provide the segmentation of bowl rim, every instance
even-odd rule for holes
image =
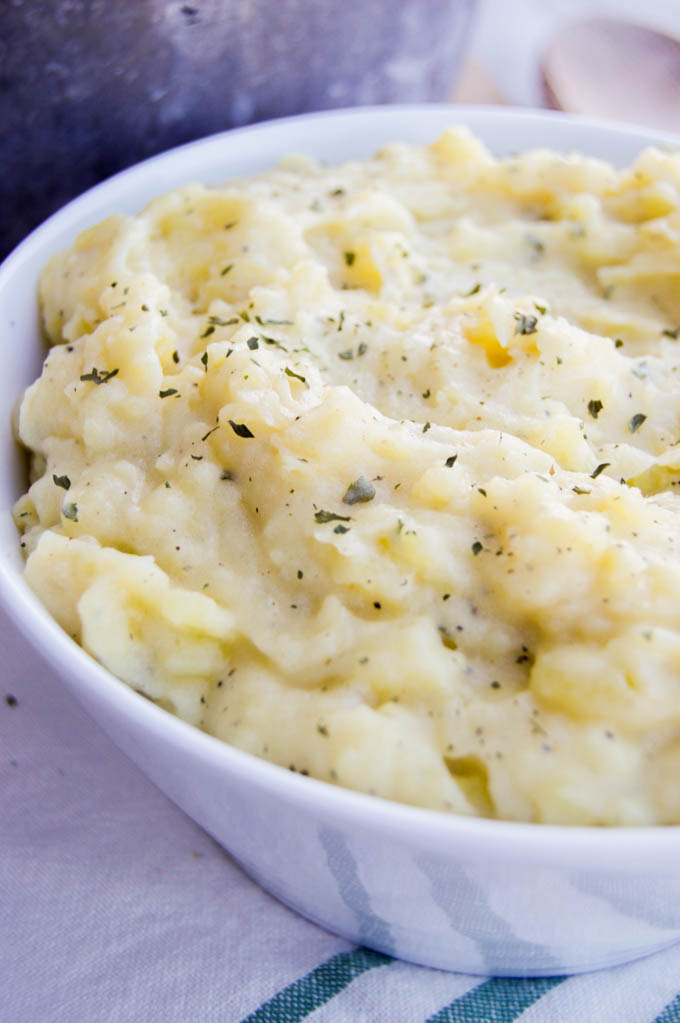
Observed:
[[[680,825],[602,827],[537,823],[464,816],[404,804],[352,790],[294,772],[232,746],[156,706],[102,666],[64,632],[29,588],[22,573],[0,561],[0,603],[21,633],[77,697],[84,690],[104,709],[121,718],[133,719],[154,738],[188,751],[191,755],[308,811],[322,810],[336,818],[401,837],[426,836],[430,849],[474,855],[481,845],[497,841],[507,862],[538,862],[592,869],[598,867],[618,871],[652,867],[677,873],[680,848]],[[591,136],[603,133],[636,143],[640,149],[648,145],[680,148],[680,136],[617,122],[534,109],[427,103],[344,108],[279,118],[221,132],[174,147],[123,170],[76,197],[31,232],[0,264],[0,292],[11,283],[12,277],[68,226],[75,215],[79,219],[110,196],[123,192],[131,178],[148,174],[191,153],[199,169],[206,153],[242,137],[285,133],[287,126],[313,125],[319,121],[357,123],[392,118],[397,127],[401,118],[436,114],[474,126],[482,124],[491,130],[498,123],[565,125]]]
[[[526,107],[510,107],[491,104],[442,103],[405,103],[336,108],[274,118],[210,134],[178,145],[149,157],[119,171],[85,190],[56,210],[15,246],[0,263],[0,290],[6,272],[14,268],[15,261],[27,254],[46,237],[68,222],[76,209],[94,206],[99,199],[110,191],[120,191],[130,178],[143,174],[190,153],[201,155],[217,146],[243,138],[270,134],[272,130],[319,122],[351,120],[354,124],[366,120],[392,118],[397,125],[403,117],[411,117],[451,114],[465,122],[471,121],[486,128],[511,121],[524,125],[568,125],[585,133],[592,138],[604,135],[639,142],[639,148],[648,145],[674,149],[680,148],[680,134],[600,117],[580,115],[549,109]]]

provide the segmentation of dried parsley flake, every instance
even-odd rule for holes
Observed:
[[[364,503],[373,499],[376,495],[376,491],[374,486],[366,476],[362,475],[356,480],[350,484],[343,498],[343,503],[350,505],[357,503]]]
[[[538,321],[536,317],[530,314],[515,313],[515,318],[517,322],[515,329],[515,334],[525,335],[529,335],[537,332],[537,325]]]
[[[119,373],[118,367],[110,371],[97,370],[94,366],[91,371],[88,373],[81,375],[79,379],[84,382],[90,381],[98,385],[106,383]]]
[[[317,523],[327,523],[331,521],[350,521],[352,517],[341,515],[324,510],[320,510],[314,513],[314,518]]]
[[[307,383],[306,378],[302,375],[295,372],[286,366],[284,369],[285,374],[290,377],[296,379],[300,381],[306,385]]]
[[[228,421],[234,432],[238,436],[244,438],[253,438],[254,434],[250,430],[246,424],[239,424],[230,419]]]

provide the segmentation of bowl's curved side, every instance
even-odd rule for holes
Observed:
[[[163,791],[232,854],[247,873],[278,899],[328,930],[392,956],[431,967],[487,975],[552,975],[582,972],[629,961],[680,940],[680,876],[674,860],[652,871],[650,855],[616,858],[615,844],[593,864],[557,855],[561,829],[553,828],[529,855],[523,855],[541,827],[443,818],[444,828],[432,827],[432,815],[338,790],[230,750],[231,757],[221,757],[194,741],[191,729],[164,728],[166,713],[148,705],[160,718],[151,728],[148,714],[130,713],[124,701],[102,701],[93,689],[78,688],[80,700],[109,736]],[[587,847],[589,836],[573,834],[572,839]],[[604,835],[627,843],[626,833]]]
[[[21,575],[21,559],[10,507],[25,485],[22,455],[4,430],[0,463],[0,602],[96,721],[160,788],[232,853],[250,874],[284,902],[333,931],[393,955],[432,966],[481,973],[538,975],[582,971],[629,960],[680,939],[680,828],[615,830],[552,828],[455,818],[384,802],[297,776],[221,744],[153,706],[107,673],[65,635],[29,591]],[[0,390],[0,417],[7,422],[16,399],[39,372],[42,355],[35,295],[38,272],[52,251],[69,244],[77,232],[115,209],[133,211],[164,190],[196,177],[211,183],[267,166],[286,150],[308,151],[329,160],[366,155],[382,143],[401,137],[418,142],[432,138],[451,121],[465,122],[500,153],[536,145],[575,148],[620,162],[631,159],[642,143],[674,140],[625,128],[531,112],[469,110],[441,106],[347,111],[279,121],[209,138],[151,160],[104,183],[66,207],[26,240],[0,268],[0,324],[4,359]]]

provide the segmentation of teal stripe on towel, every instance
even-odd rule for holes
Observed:
[[[673,1001],[668,1004],[659,1016],[655,1019],[654,1023],[680,1023],[680,994],[678,994]]]
[[[369,949],[360,947],[348,952],[339,953],[278,993],[245,1019],[241,1023],[298,1023],[310,1013],[333,998],[343,990],[357,977],[368,970],[391,963],[392,958]]]
[[[566,977],[547,977],[543,978],[494,978],[487,980],[439,1011],[428,1019],[426,1023],[511,1023],[523,1012],[552,988],[564,981]]]

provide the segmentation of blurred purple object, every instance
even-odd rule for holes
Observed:
[[[476,0],[372,0],[331,3],[326,0],[194,0],[188,3],[147,0],[117,3],[95,0],[6,0],[0,6],[0,257],[56,208],[98,181],[139,160],[193,138],[251,122],[311,110],[380,103],[442,100],[448,97],[460,63]]]

